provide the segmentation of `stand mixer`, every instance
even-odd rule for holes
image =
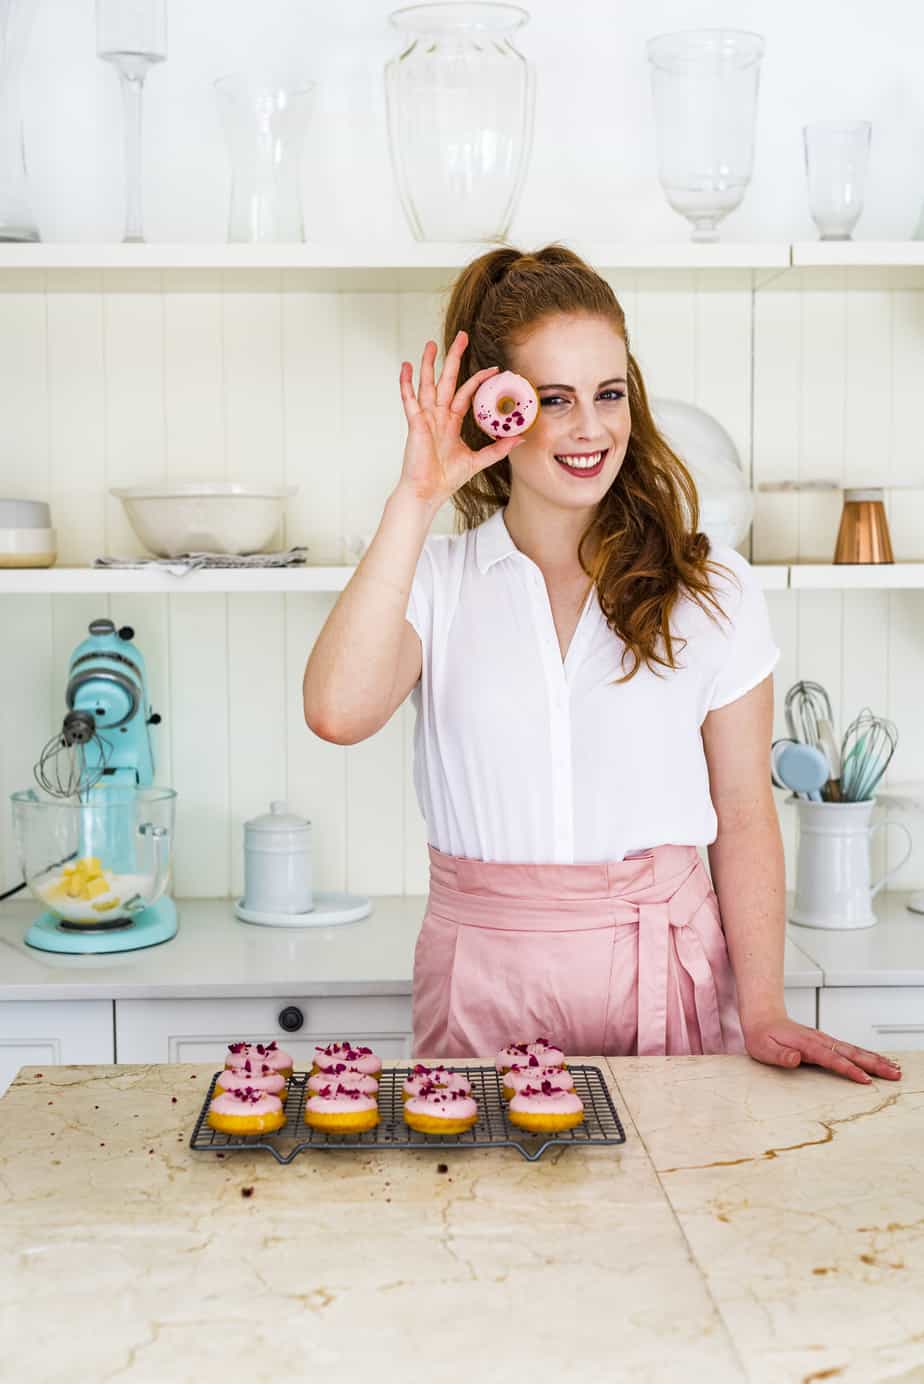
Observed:
[[[35,897],[48,906],[26,933],[26,944],[49,952],[104,953],[143,948],[169,940],[177,931],[177,908],[166,891],[174,831],[175,790],[153,787],[155,763],[149,728],[162,720],[150,707],[143,655],[132,642],[135,633],[128,625],[118,630],[109,618],[91,621],[88,638],[78,645],[69,659],[66,701],[68,709],[60,732],[44,745],[33,773],[41,793],[32,788],[12,794],[14,834],[24,875]]]

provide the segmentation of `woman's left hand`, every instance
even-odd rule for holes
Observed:
[[[804,1062],[826,1068],[859,1083],[868,1083],[873,1076],[894,1080],[901,1079],[901,1070],[898,1065],[882,1055],[833,1038],[824,1032],[796,1023],[784,1015],[776,1018],[762,1019],[743,1025],[747,1052],[754,1059],[768,1065],[794,1068]]]

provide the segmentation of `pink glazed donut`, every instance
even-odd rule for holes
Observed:
[[[510,371],[505,371],[484,381],[475,393],[472,407],[476,425],[486,434],[496,440],[525,433],[535,422],[539,414],[538,398],[531,384],[525,379]]]

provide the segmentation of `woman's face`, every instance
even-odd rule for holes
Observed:
[[[509,354],[510,368],[527,379],[536,390],[540,403],[538,419],[509,458],[513,485],[535,492],[547,501],[570,508],[595,507],[610,488],[624,460],[632,428],[627,393],[627,351],[625,341],[613,325],[604,318],[584,314],[560,315],[544,319]]]

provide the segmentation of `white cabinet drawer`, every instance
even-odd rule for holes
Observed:
[[[297,1068],[308,1060],[316,1043],[347,1039],[373,1047],[383,1058],[398,1059],[411,1055],[411,996],[347,996],[302,998],[141,1000],[116,1000],[116,1050],[119,1063],[172,1062],[224,1062],[227,1044],[242,1039],[255,1042],[275,1040],[295,1058]],[[279,1014],[291,1005],[300,1009],[304,1022],[296,1032],[288,1032],[279,1022]]]
[[[110,1000],[93,1001],[16,1001],[0,1002],[0,1095],[6,1089],[21,1067],[27,1065],[50,1066],[66,1064],[91,1064],[114,1062],[113,1006]]]
[[[824,987],[820,992],[819,1027],[856,1045],[879,1051],[909,1051],[924,1050],[924,987],[848,987]]]
[[[815,988],[793,987],[784,990],[784,1002],[788,1017],[795,1022],[812,1027],[816,1027],[817,992]]]

